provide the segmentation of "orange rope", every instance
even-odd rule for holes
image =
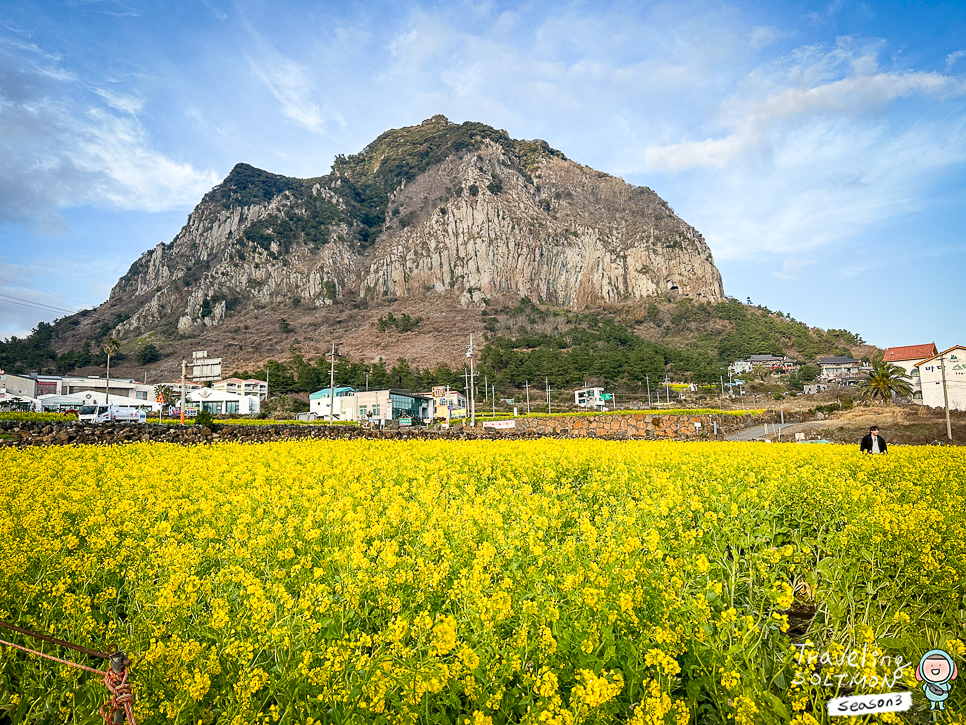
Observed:
[[[119,674],[115,674],[111,668],[104,673],[104,683],[112,695],[111,701],[98,710],[108,725],[113,722],[112,718],[115,711],[123,711],[132,725],[136,725],[133,712],[133,696],[128,679],[128,672],[126,668]],[[104,708],[109,706],[108,714],[104,712]]]
[[[54,661],[80,669],[96,674],[102,675],[103,671],[91,668],[69,661],[62,659],[40,652],[23,647],[0,639],[0,644],[6,645],[26,652],[50,659]]]
[[[108,725],[112,724],[112,718],[115,711],[123,711],[131,725],[136,725],[133,710],[133,696],[129,682],[128,672],[126,668],[119,674],[115,674],[111,668],[106,671],[97,670],[80,664],[59,658],[0,639],[1,644],[39,656],[98,675],[103,675],[103,683],[112,695],[111,700],[99,709],[99,713]],[[106,714],[104,710],[105,706],[110,708]]]

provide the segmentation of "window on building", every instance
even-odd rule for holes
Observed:
[[[367,412],[368,406],[366,405],[360,405],[359,408],[359,413],[361,419],[361,417],[365,417],[367,416]]]
[[[136,391],[136,399],[145,400],[147,400],[147,392],[145,391]]]
[[[380,417],[381,409],[381,405],[379,404],[374,404],[372,407],[372,416],[377,418]]]
[[[239,401],[227,401],[225,405],[225,412],[229,414],[239,414]]]
[[[920,377],[920,372],[918,368],[913,368],[913,369],[910,373],[910,377],[915,378]]]
[[[222,402],[220,401],[209,402],[208,400],[203,403],[203,410],[213,414],[220,414],[222,411]]]

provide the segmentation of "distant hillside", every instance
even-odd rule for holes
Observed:
[[[660,295],[715,302],[724,298],[720,275],[702,235],[678,217],[656,193],[575,163],[543,141],[514,140],[505,132],[474,121],[457,125],[438,115],[416,126],[387,131],[356,155],[337,157],[329,174],[304,180],[285,177],[241,163],[199,202],[176,238],[142,254],[115,286],[108,301],[94,310],[78,313],[41,332],[64,370],[95,364],[100,341],[113,336],[129,359],[151,344],[168,363],[195,349],[225,349],[247,362],[299,344],[309,354],[320,354],[334,335],[359,338],[352,348],[362,355],[377,356],[380,350],[363,350],[371,309],[399,303],[445,311],[437,320],[424,315],[423,329],[465,324],[481,332],[478,311],[486,304],[502,304],[526,297],[573,310]],[[361,330],[345,331],[340,326],[350,320]],[[440,361],[452,360],[443,349]]]
[[[262,369],[266,361],[315,360],[335,343],[345,359],[367,363],[404,359],[413,369],[462,368],[467,337],[487,343],[483,358],[494,374],[515,385],[520,375],[553,376],[562,385],[590,378],[635,385],[642,371],[711,380],[733,359],[757,353],[784,352],[802,358],[863,348],[858,338],[843,331],[820,332],[781,316],[725,299],[720,276],[704,239],[653,192],[575,163],[543,141],[513,140],[506,132],[478,123],[454,124],[438,115],[416,126],[386,131],[357,155],[337,157],[329,175],[298,180],[240,164],[200,201],[175,239],[142,254],[119,281],[105,304],[39,327],[28,339],[0,343],[0,365],[11,370],[101,373],[105,364],[104,341],[115,337],[121,344],[111,368],[119,375],[165,381],[180,375],[180,361],[196,349],[224,358],[226,370]]]

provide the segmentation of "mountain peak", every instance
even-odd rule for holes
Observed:
[[[724,298],[720,275],[701,234],[680,219],[656,193],[573,162],[543,140],[513,140],[506,132],[478,122],[453,123],[437,114],[419,124],[385,131],[357,154],[336,157],[330,174],[308,179],[289,178],[241,162],[200,202],[175,240],[143,254],[114,288],[109,303],[119,322],[112,332],[122,338],[206,336],[252,311],[289,320],[323,314],[326,310],[358,308],[406,299],[417,305],[478,306],[490,301],[532,298],[573,309],[658,295],[716,301]]]

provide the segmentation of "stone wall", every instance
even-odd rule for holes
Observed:
[[[721,439],[728,433],[770,421],[770,415],[671,415],[634,413],[528,418],[517,418],[515,430],[521,433],[530,433],[546,436],[664,439],[684,440]],[[482,426],[478,421],[477,429]]]
[[[777,419],[773,414],[736,416],[634,414],[518,418],[514,429],[500,430],[484,429],[479,421],[476,427],[464,426],[446,430],[427,430],[423,428],[406,428],[380,431],[343,426],[277,424],[273,425],[170,425],[115,423],[94,424],[71,421],[44,422],[0,421],[0,446],[87,444],[107,444],[154,441],[187,444],[229,441],[252,443],[296,439],[345,439],[360,438],[393,439],[483,439],[559,437],[594,437],[608,439],[662,439],[685,440],[720,439],[726,434]],[[713,421],[718,424],[718,436],[713,435]]]

